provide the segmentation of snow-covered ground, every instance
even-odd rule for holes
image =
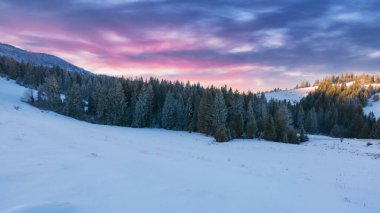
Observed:
[[[284,90],[273,92],[264,93],[267,99],[268,100],[272,99],[279,100],[286,100],[292,102],[292,103],[297,102],[298,102],[310,92],[314,91],[317,87],[305,87],[307,88],[294,89]]]
[[[294,145],[253,140],[237,140],[227,143],[214,143],[212,138],[190,133],[152,129],[138,129],[96,125],[82,122],[50,112],[42,111],[19,101],[25,89],[11,82],[0,78],[0,213],[56,213],[60,212],[71,213],[89,212],[93,213],[134,212],[206,212],[231,213],[274,212],[310,213],[349,212],[376,213],[380,208],[380,141],[372,140],[373,146],[366,147],[367,140],[340,140],[321,136],[311,136],[311,141],[300,145]]]
[[[376,101],[376,102],[373,101],[373,97],[371,97],[368,102],[368,105],[362,109],[364,110],[364,113],[368,115],[371,112],[373,112],[376,118],[380,118],[380,101]]]

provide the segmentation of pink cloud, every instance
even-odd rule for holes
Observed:
[[[104,74],[136,77],[141,76],[148,77],[152,76],[172,80],[199,82],[206,86],[212,84],[218,86],[228,85],[241,90],[255,90],[270,88],[274,86],[259,85],[253,78],[257,73],[262,73],[265,67],[253,63],[226,57],[224,54],[244,52],[252,50],[253,45],[241,43],[236,44],[232,41],[220,38],[208,33],[202,33],[189,27],[179,27],[153,26],[149,29],[141,28],[136,24],[128,21],[124,24],[120,21],[110,25],[104,25],[100,26],[95,23],[88,16],[77,25],[51,17],[49,13],[37,15],[33,13],[14,11],[0,14],[2,41],[32,51],[49,53],[62,58],[76,65],[99,74]],[[5,17],[14,17],[9,21],[5,21]],[[67,16],[68,21],[73,19]],[[239,49],[235,47],[245,47]]]

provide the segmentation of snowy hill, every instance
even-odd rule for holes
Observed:
[[[298,89],[280,90],[282,91],[269,92],[265,93],[267,100],[273,99],[278,100],[286,100],[295,103],[299,102],[303,97],[307,96],[309,92],[313,92],[317,87],[318,86],[314,86],[312,87],[307,87]],[[364,110],[367,115],[370,111],[374,112],[376,117],[380,117],[380,107],[379,103],[373,103],[372,99],[369,100],[369,104],[368,106],[364,108]],[[374,88],[379,88],[380,84],[367,84],[363,86],[367,88],[371,86]],[[352,82],[345,83],[348,87],[352,85],[354,83]]]
[[[373,112],[376,118],[380,118],[380,101],[375,102],[373,99],[373,97],[371,97],[368,101],[368,105],[362,109],[364,110],[364,113],[368,115],[371,112]],[[367,84],[369,85],[364,85],[367,87],[372,86],[374,88],[380,88],[380,84]]]
[[[307,88],[294,89],[277,91],[275,92],[269,92],[265,93],[267,100],[273,99],[278,100],[286,100],[292,102],[292,103],[297,102],[298,102],[310,92],[314,91],[317,87],[305,87]]]
[[[57,66],[63,69],[74,72],[87,73],[87,71],[83,69],[69,63],[62,59],[55,56],[42,53],[35,53],[23,50],[7,44],[0,43],[0,56],[5,56],[10,57],[20,62],[31,62],[37,65],[49,67],[52,67]]]
[[[155,129],[139,129],[90,124],[50,112],[42,111],[19,101],[25,89],[0,77],[0,213],[52,213],[63,212],[67,213],[142,212],[216,212],[220,213],[241,212],[264,212],[271,213],[290,212],[294,213],[315,212],[376,213],[380,208],[380,169],[380,141],[372,140],[345,140],[341,142],[337,139],[319,136],[311,136],[311,141],[300,145],[294,145],[253,140],[237,140],[227,143],[214,143],[212,138],[190,133]],[[366,146],[366,142],[372,142],[372,146]]]
[[[380,118],[380,101],[374,102],[372,97],[371,97],[368,102],[368,105],[362,109],[364,110],[364,113],[368,115],[371,112],[373,112],[376,118]]]

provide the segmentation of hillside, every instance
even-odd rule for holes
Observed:
[[[0,78],[0,189],[0,212],[24,213],[37,212],[61,212],[70,213],[77,212],[265,212],[378,212],[380,199],[379,170],[380,142],[375,140],[351,140],[347,139],[340,143],[338,139],[319,136],[311,136],[311,141],[298,145],[293,145],[253,140],[235,140],[230,143],[213,143],[214,139],[199,134],[155,129],[139,129],[89,124],[51,112],[43,111],[19,101],[26,88]],[[368,141],[374,144],[367,148]]]
[[[23,62],[31,62],[37,65],[41,66],[52,67],[56,66],[69,71],[83,73],[87,73],[87,71],[72,64],[71,64],[64,60],[58,57],[52,55],[41,53],[36,53],[23,50],[7,44],[0,43],[0,56],[6,56],[15,59],[16,61]]]
[[[369,100],[368,105],[365,107],[363,109],[365,113],[366,114],[370,114],[368,113],[373,112],[376,118],[380,118],[380,101],[376,101],[376,102],[373,101],[373,97],[372,96]]]
[[[317,87],[304,87],[306,88],[293,89],[276,91],[274,92],[269,92],[265,93],[265,95],[268,100],[272,99],[279,100],[285,100],[289,101],[293,103],[298,102],[310,92],[314,91]]]
[[[318,87],[314,86],[312,87],[308,87],[296,89],[283,90],[265,93],[265,95],[268,100],[272,99],[279,100],[284,100],[289,101],[292,103],[297,103],[310,92],[312,92]],[[373,112],[376,118],[380,118],[380,102],[374,102],[372,98],[371,97],[368,101],[368,105],[367,106],[363,108],[364,111],[367,115],[371,112]],[[380,84],[376,83],[372,83],[374,84],[364,84],[365,89],[370,87],[374,88],[380,88]],[[353,83],[354,82],[350,82],[346,83],[347,87],[350,87]]]

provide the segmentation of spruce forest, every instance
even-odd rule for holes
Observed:
[[[15,80],[19,84],[29,88],[25,93],[23,100],[39,108],[54,111],[74,118],[92,123],[140,128],[161,128],[182,131],[197,132],[214,137],[217,142],[222,142],[237,138],[261,138],[267,140],[288,143],[297,144],[308,140],[307,134],[319,134],[342,138],[369,138],[380,139],[380,119],[376,119],[372,112],[367,116],[362,111],[370,97],[378,93],[380,89],[365,85],[376,83],[380,83],[380,76],[350,74],[338,76],[332,76],[316,82],[317,89],[306,96],[298,103],[271,99],[267,100],[264,93],[240,92],[227,87],[217,88],[212,86],[205,88],[200,85],[180,82],[174,82],[152,78],[148,80],[113,77],[88,73],[71,72],[55,67],[43,67],[28,63],[19,62],[7,57],[0,57],[0,75]],[[311,86],[306,81],[297,87]],[[349,82],[354,82],[349,87],[345,84]],[[35,95],[33,90],[38,90]]]

